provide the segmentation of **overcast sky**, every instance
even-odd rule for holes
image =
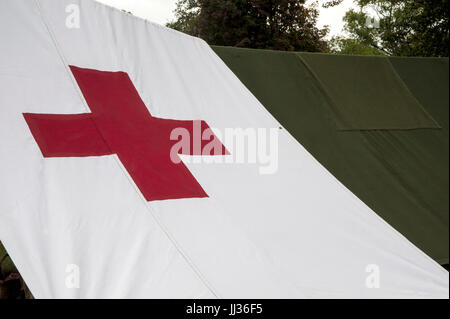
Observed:
[[[131,12],[135,15],[163,25],[174,19],[173,11],[175,8],[175,4],[178,0],[96,0],[98,1],[120,9],[124,9]],[[319,26],[328,25],[331,27],[331,35],[341,34],[343,25],[342,18],[346,11],[353,6],[353,0],[344,0],[342,4],[336,8],[326,9],[321,8],[321,12],[319,22]],[[325,0],[319,0],[320,4],[327,1]]]

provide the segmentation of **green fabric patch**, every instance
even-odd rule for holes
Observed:
[[[357,196],[392,226],[418,247],[441,264],[447,264],[449,259],[449,184],[448,85],[448,70],[439,66],[442,62],[427,61],[420,65],[413,60],[403,59],[398,63],[394,63],[409,92],[422,103],[423,107],[442,125],[444,129],[397,130],[386,130],[350,131],[336,130],[336,114],[322,85],[294,53],[219,47],[212,48],[237,76],[268,110],[320,163]],[[345,86],[346,94],[352,96],[352,90]],[[389,108],[383,116],[390,117]]]
[[[448,132],[449,126],[449,115],[448,111],[449,95],[449,58],[407,58],[391,57],[389,59],[395,70],[406,84],[409,89],[434,119],[436,119],[440,126]]]
[[[380,57],[352,56],[298,53],[299,56],[321,85],[325,93],[329,98],[330,105],[334,113],[337,126],[339,130],[364,130],[399,129],[439,128],[438,124],[424,109],[402,81],[393,68],[388,58]]]

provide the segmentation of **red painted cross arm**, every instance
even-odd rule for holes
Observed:
[[[24,117],[44,157],[77,157],[100,156],[113,154],[96,128],[90,114],[58,115],[60,114],[37,114],[23,113]]]

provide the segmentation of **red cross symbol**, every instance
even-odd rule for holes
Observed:
[[[225,155],[229,153],[204,121],[185,121],[157,118],[152,116],[141,99],[127,73],[121,72],[106,72],[70,66],[72,72],[90,108],[92,113],[67,115],[57,114],[24,114],[25,119],[44,157],[75,157],[102,156],[116,154],[147,201],[187,198],[200,198],[208,196],[201,186],[183,163],[172,160],[170,155],[172,148],[180,140],[172,140],[170,136],[174,129],[183,129],[190,133],[189,147],[181,149],[180,154],[189,155]],[[217,146],[212,148],[211,143]]]

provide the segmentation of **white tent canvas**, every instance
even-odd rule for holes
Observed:
[[[90,0],[1,0],[0,9],[0,238],[36,298],[448,298],[449,274],[384,221],[340,183],[324,168],[279,124],[203,41],[146,21]],[[173,124],[170,120],[202,120],[212,128],[229,153],[196,161],[200,156],[181,155],[184,176],[204,191],[204,196],[190,193],[193,188],[177,182],[181,195],[169,187],[172,173],[157,169],[156,154],[140,151],[155,141],[140,124],[129,121],[128,113],[133,112],[129,98],[121,104],[112,98],[123,93],[141,103],[140,113]],[[239,128],[276,133],[277,157],[275,171],[251,161],[226,161],[238,151],[222,132]],[[96,151],[80,154],[55,152],[48,139],[58,139],[52,120],[75,117],[85,132],[92,132],[83,145],[90,144]],[[142,137],[126,141],[119,133],[142,130]],[[154,174],[148,179],[132,163],[143,163]],[[125,110],[122,117],[108,118],[117,104]],[[111,86],[103,86],[102,75],[113,78]],[[50,122],[39,121],[39,114],[60,116],[46,118]],[[47,124],[52,128],[46,136]]]

